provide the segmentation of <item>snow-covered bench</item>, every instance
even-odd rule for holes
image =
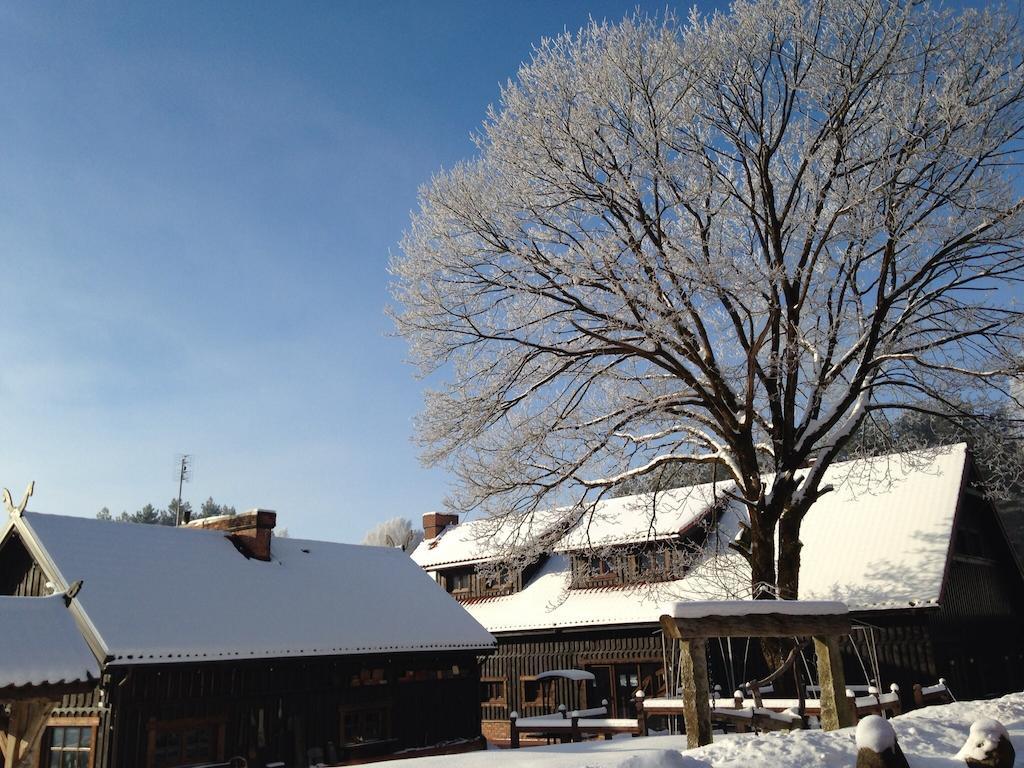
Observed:
[[[957,701],[948,687],[947,682],[944,678],[940,678],[937,684],[929,686],[922,686],[919,684],[914,684],[913,689],[913,694],[915,705],[919,707],[927,706],[935,704],[945,704]]]
[[[762,698],[760,702],[737,695],[730,699],[715,697],[709,700],[712,720],[733,725],[741,732],[750,728],[761,730],[799,729],[803,727],[803,721],[799,714],[800,703],[798,699],[780,698]],[[901,714],[902,709],[897,686],[893,685],[889,693],[879,694],[872,687],[865,696],[855,696],[853,690],[847,690],[847,697],[858,720],[870,714],[891,717]],[[637,706],[642,726],[646,733],[646,717],[653,714],[672,715],[684,714],[682,698],[655,698],[647,699],[637,696]],[[821,717],[821,700],[816,698],[807,698],[803,703],[803,713],[807,716]]]
[[[522,718],[515,712],[510,713],[510,746],[514,749],[520,747],[520,734],[530,734],[540,738],[558,739],[563,742],[580,742],[584,735],[598,735],[610,740],[614,734],[625,734],[640,735],[642,731],[638,719],[600,717],[593,714],[606,714],[606,707],[576,710],[569,713]],[[584,713],[593,713],[588,716]]]
[[[712,721],[731,726],[736,732],[786,730],[794,730],[803,728],[803,720],[797,713],[783,709],[776,710],[766,707],[756,707],[751,700],[748,707],[735,707],[735,700],[724,700],[716,698],[709,700]],[[652,715],[681,715],[685,713],[682,698],[653,698],[647,699],[637,696],[637,710],[642,732],[647,735],[648,731],[647,718]]]

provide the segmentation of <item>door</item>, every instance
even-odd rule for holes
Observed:
[[[586,707],[591,708],[600,707],[603,700],[607,700],[609,704],[609,716],[614,717],[615,707],[613,668],[611,665],[589,665],[585,668],[595,675],[594,685],[587,685],[587,694]]]

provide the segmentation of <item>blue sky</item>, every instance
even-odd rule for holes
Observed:
[[[238,507],[272,507],[293,535],[357,542],[374,523],[399,514],[412,518],[441,505],[447,483],[444,473],[421,468],[410,438],[423,387],[404,360],[404,342],[389,336],[387,263],[415,206],[416,190],[434,171],[472,153],[469,135],[538,39],[596,18],[621,19],[637,2],[468,2],[60,4],[0,4],[0,296],[0,482],[18,495],[30,478],[38,481],[33,510],[90,516],[105,505],[115,513],[151,502],[163,506],[176,493],[175,457],[184,451],[195,455],[195,474],[184,495],[196,505],[208,496]]]

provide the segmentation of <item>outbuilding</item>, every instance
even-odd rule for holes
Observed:
[[[354,762],[405,750],[424,752],[481,746],[481,714],[476,702],[481,658],[494,651],[494,638],[400,550],[275,537],[276,513],[260,509],[177,528],[14,511],[0,529],[0,610],[0,627],[24,626],[21,648],[0,643],[0,699],[45,701],[39,764],[93,768],[168,768],[242,758],[251,766]],[[7,729],[14,708],[7,704]]]

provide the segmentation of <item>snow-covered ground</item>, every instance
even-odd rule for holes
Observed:
[[[811,731],[777,732],[761,735],[737,735],[717,736],[714,744],[700,749],[680,752],[685,736],[623,737],[614,740],[469,753],[461,755],[420,758],[388,763],[396,768],[577,768],[848,768],[854,764],[856,752],[853,727],[833,732]],[[972,722],[982,718],[993,718],[1003,723],[1018,754],[1024,754],[1024,693],[1015,693],[996,700],[965,702],[920,709],[895,718],[892,722],[902,748],[913,768],[963,768],[965,764],[954,757],[966,740]]]

